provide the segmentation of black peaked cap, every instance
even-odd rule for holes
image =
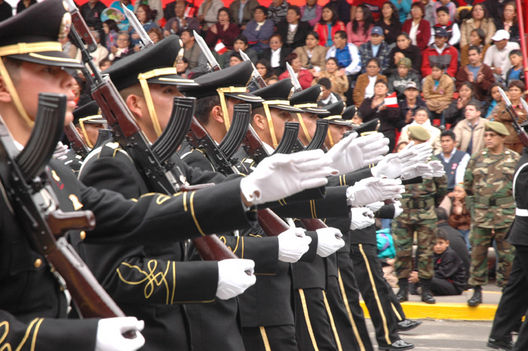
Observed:
[[[301,91],[294,93],[290,99],[290,102],[292,106],[300,108],[305,112],[319,115],[322,114],[328,114],[328,110],[324,108],[318,107],[316,103],[322,91],[320,85],[317,84]]]

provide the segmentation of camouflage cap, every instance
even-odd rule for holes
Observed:
[[[425,141],[429,140],[430,136],[430,134],[427,129],[421,126],[417,125],[410,125],[408,129],[409,138],[411,138],[420,141]]]
[[[502,136],[506,136],[510,135],[510,134],[506,127],[502,123],[494,121],[490,121],[486,123],[485,130],[488,131],[492,131]]]
[[[412,63],[410,59],[406,57],[402,57],[398,62],[398,66],[404,66],[408,68],[410,68],[412,67]]]

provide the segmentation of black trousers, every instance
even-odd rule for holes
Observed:
[[[258,351],[299,351],[295,337],[295,327],[292,325],[282,325],[284,326],[258,327],[243,327],[242,332],[244,344],[247,351],[251,350]]]
[[[400,339],[397,330],[397,322],[393,308],[393,304],[390,295],[392,290],[384,278],[382,268],[379,260],[377,256],[377,249],[375,245],[352,244],[350,253],[354,268],[354,273],[358,282],[358,286],[362,296],[369,311],[370,316],[375,329],[376,339],[379,345],[387,346]]]
[[[341,312],[334,313],[334,317],[344,350],[372,351],[373,347],[369,335],[364,316],[363,311],[360,305],[360,297],[356,279],[354,275],[352,262],[348,253],[337,253],[338,267],[338,280],[329,280],[328,284],[337,284],[337,289],[339,293],[338,297],[333,298],[342,300],[338,302],[330,301],[331,306],[336,305],[335,309],[340,308]],[[328,288],[329,292],[335,290]]]
[[[452,283],[444,279],[437,278],[433,277],[431,281],[431,289],[434,295],[440,296],[459,295],[463,292],[461,291],[455,287]]]
[[[499,340],[509,340],[511,337],[511,332],[515,330],[528,309],[528,299],[525,297],[528,290],[528,246],[521,246],[517,245],[515,255],[509,280],[503,291],[494,319],[491,332],[489,337]],[[528,328],[525,321],[522,326],[517,342],[515,346],[515,350],[528,350]]]
[[[333,317],[327,302],[325,290],[318,288],[307,288],[305,289],[297,289],[294,291],[295,313],[295,324],[297,341],[300,350],[304,351],[319,350],[334,351],[342,349],[335,327],[333,329]]]

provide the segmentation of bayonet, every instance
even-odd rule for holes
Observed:
[[[301,86],[297,76],[290,64],[287,61],[286,63],[286,67],[291,79],[292,83],[294,87],[294,92],[302,91],[303,90]]]
[[[193,33],[195,40],[199,47],[202,51],[206,58],[212,70],[212,71],[216,71],[221,70],[221,68],[216,59],[210,50],[203,38],[194,30],[193,29]]]
[[[252,76],[252,80],[254,80],[259,88],[262,88],[267,86],[266,82],[265,81],[258,71],[253,63],[247,55],[243,50],[239,50],[242,59],[245,61],[251,62],[251,63],[253,70]]]

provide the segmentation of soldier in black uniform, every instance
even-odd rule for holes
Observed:
[[[522,324],[518,339],[513,346],[511,331],[516,330],[523,317],[527,314],[528,304],[526,298],[526,292],[528,288],[528,238],[526,234],[528,227],[528,198],[526,192],[528,184],[528,148],[524,147],[513,180],[513,193],[516,205],[514,221],[510,229],[508,240],[516,248],[511,274],[502,294],[494,319],[487,346],[495,349],[516,350],[526,350],[528,346],[528,330],[526,319]],[[524,129],[527,123],[523,123]]]
[[[190,328],[186,327],[184,308],[175,302],[212,302],[217,297],[224,299],[233,297],[244,290],[234,284],[232,292],[220,294],[220,285],[216,288],[217,276],[222,277],[221,271],[217,272],[216,263],[198,261],[182,263],[182,248],[176,243],[174,247],[161,247],[154,245],[135,246],[115,252],[107,251],[108,264],[118,265],[117,271],[105,269],[100,278],[108,283],[117,299],[128,309],[147,320],[146,334],[153,333],[148,344],[150,348],[164,349],[168,346],[178,349],[186,349],[188,342],[184,330],[189,329],[194,342],[199,343],[205,340],[216,340],[215,346],[236,349],[243,348],[241,341],[237,342],[236,337],[237,331],[236,314],[224,319],[226,311],[221,311],[218,319],[213,318],[211,308],[207,317],[217,325],[206,328],[203,322],[194,325],[192,315],[190,319]],[[167,68],[174,60],[179,50],[178,40],[171,36],[151,48],[123,60],[107,70],[145,132],[153,142],[160,133],[155,126],[165,127],[170,110],[172,97],[179,93],[177,87],[190,82],[177,77]],[[82,181],[97,187],[113,189],[128,197],[136,197],[146,193],[148,189],[124,152],[110,143],[95,151],[87,160],[81,174]],[[175,155],[172,160],[177,164],[173,171],[178,179],[188,179],[192,184],[223,181],[224,177],[216,173],[200,171],[187,166]],[[265,269],[273,271],[269,266],[270,257],[277,255],[277,243],[266,246],[260,245],[261,250],[253,250],[247,239],[237,254],[245,258],[257,258]],[[84,246],[93,266],[100,267],[101,255],[100,248]],[[142,296],[143,288],[151,290],[150,280],[144,281],[147,276],[163,276],[163,283],[157,283],[152,295]],[[171,285],[171,281],[181,288],[173,291],[169,302],[165,284]],[[239,68],[222,72],[227,76],[241,73]],[[138,83],[145,77],[148,83],[147,87]],[[142,293],[134,298],[130,296],[133,291]],[[188,202],[192,207],[192,192]],[[175,282],[170,279],[170,267]],[[155,103],[148,108],[149,99]],[[244,269],[242,259],[238,268]],[[223,260],[217,267],[227,263]],[[144,282],[138,287],[134,286],[139,282]],[[236,269],[232,262],[230,269]],[[227,304],[222,304],[223,309],[227,308]],[[136,93],[140,88],[142,95]],[[131,76],[139,77],[134,81]],[[175,331],[167,334],[168,329]],[[187,305],[188,310],[194,309]]]

